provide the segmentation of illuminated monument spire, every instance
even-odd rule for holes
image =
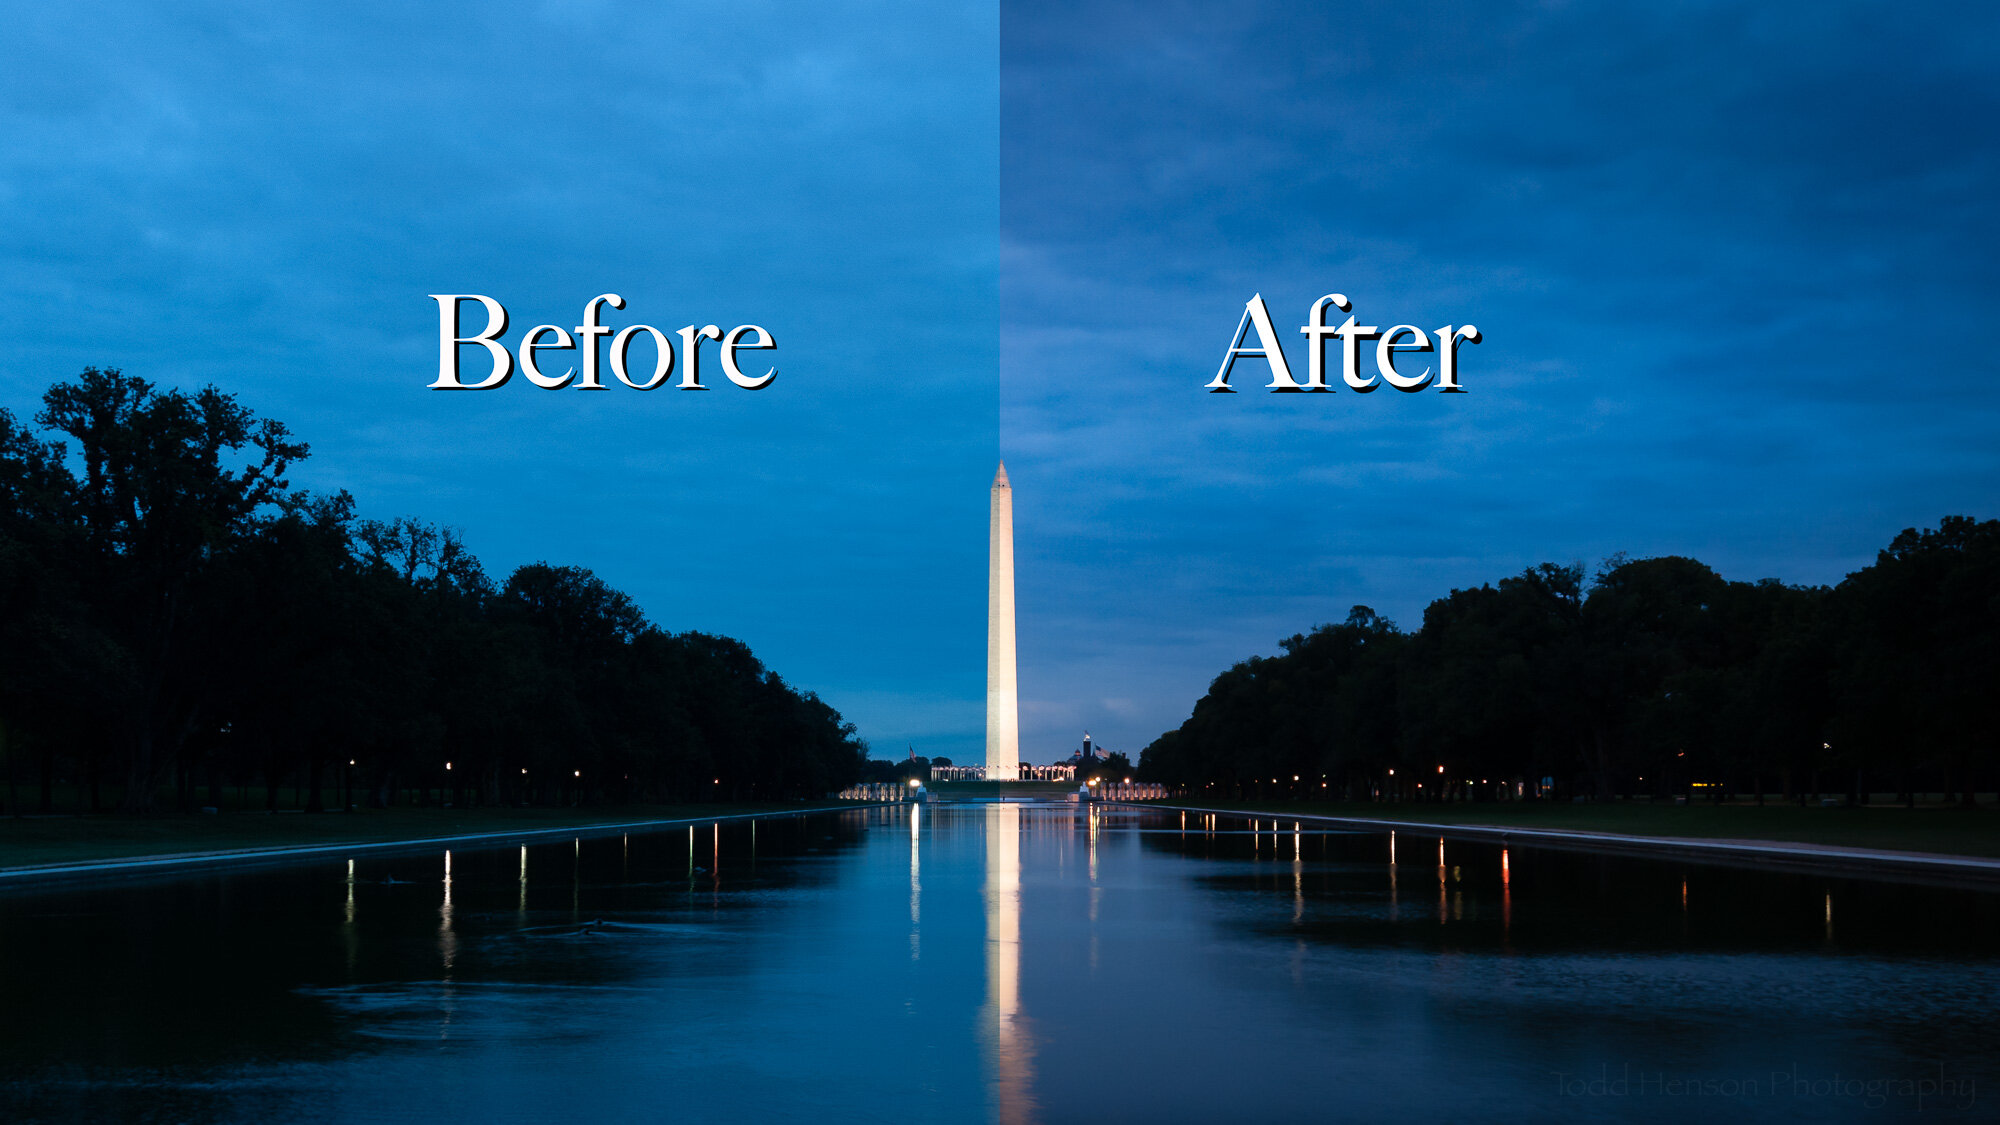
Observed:
[[[989,596],[986,731],[986,775],[987,780],[1018,780],[1019,746],[1011,487],[1002,461],[991,487],[990,511]]]

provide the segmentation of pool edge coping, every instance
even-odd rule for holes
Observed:
[[[655,831],[679,826],[815,814],[894,805],[901,802],[862,802],[837,805],[713,816],[652,819],[428,837],[163,854],[0,868],[0,888],[96,878],[124,878],[183,873],[221,867],[263,867],[359,853],[383,854],[400,851],[427,851],[442,846],[497,847],[571,838],[594,838],[636,831]]]
[[[2000,858],[1859,848],[1780,841],[1735,840],[1707,837],[1671,837],[1488,825],[1453,824],[1291,812],[1223,809],[1161,803],[1112,801],[1098,803],[1131,808],[1168,809],[1254,819],[1264,817],[1387,830],[1409,829],[1435,835],[1585,852],[1629,854],[1686,859],[1733,866],[1801,870],[1877,879],[1918,878],[1942,885],[2000,891]]]

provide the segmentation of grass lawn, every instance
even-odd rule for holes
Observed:
[[[2000,858],[2000,810],[1989,806],[1969,810],[1954,806],[1830,808],[1777,804],[1675,805],[1640,802],[1391,804],[1330,802],[1218,801],[1193,799],[1155,803],[1284,815],[1304,814],[1465,825],[1534,828],[1658,836],[1764,840]]]
[[[110,815],[51,818],[0,818],[0,868],[193,852],[401,840],[492,832],[528,831],[641,820],[695,818],[763,812],[781,813],[805,807],[823,807],[837,802],[825,801],[806,804],[732,803],[572,808],[397,808],[346,813],[239,813],[137,817]]]

